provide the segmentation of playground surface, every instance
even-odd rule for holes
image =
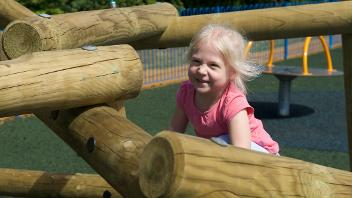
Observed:
[[[256,116],[262,120],[266,129],[279,143],[281,147],[281,155],[295,158],[345,170],[349,170],[347,147],[347,133],[345,117],[345,104],[343,84],[343,76],[328,78],[298,78],[293,81],[291,96],[291,113],[289,117],[279,117],[276,113],[276,108],[278,85],[278,80],[270,75],[265,75],[249,83],[249,101],[254,106]],[[89,173],[94,172],[77,154],[35,117],[18,118],[0,125],[0,167],[42,170],[57,172],[78,172]],[[152,134],[166,129],[175,104],[175,95],[178,85],[142,91],[137,98],[126,101],[127,117],[139,126]],[[335,69],[342,70],[341,49],[332,50],[332,55]],[[321,64],[326,65],[323,54],[310,55],[310,65]],[[300,58],[277,63],[288,65],[300,65]],[[193,134],[192,129],[188,128],[187,133]]]

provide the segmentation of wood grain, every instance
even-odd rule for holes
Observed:
[[[112,197],[123,197],[109,185],[103,178],[98,175],[92,174],[85,174],[77,173],[73,174],[53,173],[40,171],[26,170],[12,169],[0,168],[0,195],[30,197],[44,197],[89,198],[102,198],[105,191],[105,195],[109,193]]]
[[[40,119],[79,154],[83,159],[115,189],[125,197],[135,197],[137,198],[144,197],[138,185],[139,165],[139,161],[143,148],[149,141],[151,137],[148,133],[134,124],[126,118],[121,116],[119,112],[113,108],[105,106],[91,107],[57,111],[55,112],[38,112],[34,114]],[[95,142],[95,146],[92,147],[92,142]]]
[[[56,51],[39,52],[25,55],[17,59],[0,62],[0,99],[0,115],[4,116],[27,113],[31,113],[35,111],[42,110],[48,111],[53,110],[64,109],[101,103],[131,98],[137,96],[142,86],[143,80],[143,69],[138,55],[134,49],[127,45],[100,46],[94,51],[88,51],[81,49],[76,49]]]
[[[286,157],[281,157],[238,148],[231,146],[223,147],[209,140],[169,131],[164,131],[153,138],[143,151],[140,163],[140,185],[143,192],[147,197],[244,197],[352,197],[352,173],[307,162]]]
[[[157,4],[120,8],[70,13],[54,15],[50,18],[44,18],[32,17],[21,20],[15,21],[6,27],[3,36],[3,40],[4,49],[8,57],[12,59],[29,52],[38,51],[45,51],[61,49],[69,49],[79,47],[88,44],[102,45],[113,44],[123,44],[133,40],[137,40],[155,35],[160,35],[168,27],[170,20],[174,19],[178,15],[178,11],[171,4],[165,3],[159,3]]]
[[[32,11],[21,5],[21,4],[14,0],[1,0],[0,3],[0,29],[4,29],[9,23],[15,20],[20,19],[31,16],[35,18],[36,14],[32,12]]]
[[[346,107],[346,111],[347,131],[348,129],[347,134],[349,146],[350,168],[352,172],[352,34],[343,34],[342,37],[343,55],[344,77],[345,95]]]
[[[0,61],[8,60],[8,59],[3,49],[2,44],[2,36],[3,32],[1,30],[0,33]]]
[[[130,44],[136,49],[153,48],[163,48],[187,46],[194,34],[202,27],[210,23],[218,23],[227,25],[235,28],[245,35],[245,37],[252,41],[277,39],[324,35],[346,33],[352,33],[352,1],[344,1],[346,2],[326,3],[296,6],[251,10],[236,12],[221,13],[189,16],[185,17],[178,17],[172,21],[164,33],[160,37],[159,35]]]

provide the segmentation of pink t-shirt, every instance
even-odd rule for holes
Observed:
[[[279,147],[277,142],[273,141],[269,134],[264,130],[262,122],[254,117],[254,109],[249,104],[244,94],[232,83],[229,84],[221,98],[207,111],[203,112],[198,109],[194,103],[195,90],[190,81],[186,81],[181,84],[176,96],[177,105],[184,111],[188,119],[194,127],[197,136],[205,138],[217,137],[228,133],[228,124],[235,115],[245,108],[247,111],[251,133],[251,141],[263,147],[271,153],[275,154],[279,152]]]

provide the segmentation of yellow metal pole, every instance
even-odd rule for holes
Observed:
[[[325,55],[328,67],[328,72],[330,73],[334,70],[333,68],[331,56],[330,51],[327,44],[326,44],[325,40],[323,36],[319,36],[319,40],[320,40],[322,45],[323,45]]]
[[[253,45],[253,41],[249,41],[247,44],[247,45],[244,51],[244,57],[248,57],[246,56],[250,53],[249,52]]]
[[[311,41],[311,38],[313,37],[306,37],[304,44],[303,53],[303,66],[302,64],[303,70],[303,75],[310,75],[308,68],[308,56],[307,58],[308,54],[309,45]]]
[[[267,65],[270,69],[273,65],[272,65],[274,57],[275,42],[274,40],[270,40],[270,49]]]
[[[311,41],[311,37],[306,37],[304,44],[303,55],[303,66],[302,64],[303,70],[303,75],[310,75],[308,67],[308,53],[309,45]],[[323,47],[325,55],[327,62],[327,68],[329,73],[330,73],[334,70],[333,68],[331,56],[330,51],[327,44],[326,44],[325,40],[323,36],[320,36],[318,37]]]

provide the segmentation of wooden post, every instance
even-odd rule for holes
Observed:
[[[15,20],[20,19],[31,16],[35,17],[36,15],[35,13],[23,6],[21,4],[14,0],[1,0],[0,3],[0,29],[2,29],[6,27],[6,25]]]
[[[143,149],[152,137],[143,130],[122,116],[114,108],[103,106],[99,107],[83,108],[57,111],[51,112],[38,112],[34,114],[47,125],[62,139],[69,145],[93,168],[112,186],[125,197],[135,197],[137,198],[144,197],[138,185],[139,165],[139,160]]]
[[[71,13],[50,16],[52,18],[40,18],[36,17],[28,18],[19,21],[15,21],[7,26],[4,31],[3,42],[5,52],[10,59],[18,57],[28,52],[75,48],[88,44],[104,45],[109,44],[124,44],[132,40],[137,40],[148,37],[161,34],[167,27],[170,21],[178,15],[178,11],[171,4],[165,3],[158,3],[158,4],[121,8]]]
[[[342,34],[343,57],[344,73],[345,96],[346,106],[346,112],[348,140],[349,148],[350,166],[351,172],[352,170],[352,34]]]
[[[143,193],[148,197],[252,197],[286,197],[290,196],[303,197],[352,197],[352,173],[290,158],[271,155],[238,148],[231,146],[221,146],[209,140],[173,132],[165,131],[153,138],[143,151],[140,163],[140,185]]]
[[[234,27],[244,34],[249,39],[254,41],[259,40],[265,40],[311,36],[346,33],[352,32],[352,14],[351,9],[352,5],[352,1],[344,1],[346,2],[324,3],[307,5],[251,10],[238,12],[218,13],[214,14],[198,15],[183,17],[178,17],[172,21],[163,34],[139,41],[130,43],[135,49],[152,48],[162,48],[188,46],[189,43],[194,34],[202,27],[210,23],[219,23]]]
[[[103,178],[98,175],[90,174],[79,174],[81,173],[69,174],[51,173],[40,171],[9,169],[0,168],[0,195],[12,196],[35,197],[50,197],[85,198],[83,197],[90,198],[97,197],[95,198],[109,197],[118,198],[122,196],[109,185]]]
[[[138,95],[143,83],[143,68],[138,55],[134,49],[127,45],[117,45],[115,46],[102,46],[93,51],[78,49],[55,51],[39,52],[26,55],[14,60],[0,62],[0,104],[0,115],[5,116],[28,113],[40,110],[50,111],[51,110],[64,109],[113,101],[118,99],[122,100],[134,97]]]

